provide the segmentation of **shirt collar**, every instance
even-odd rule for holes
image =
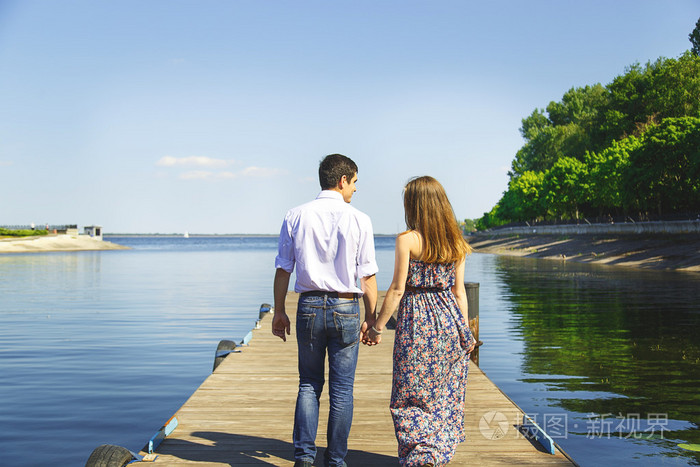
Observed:
[[[319,194],[316,199],[334,199],[342,201],[344,201],[342,194],[334,190],[324,190],[319,193]]]

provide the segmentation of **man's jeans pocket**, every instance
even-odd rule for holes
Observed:
[[[313,339],[314,322],[316,315],[315,313],[307,313],[297,312],[296,329],[297,342],[305,344],[310,343]]]
[[[333,312],[333,318],[335,325],[340,337],[341,344],[344,346],[349,346],[359,342],[360,335],[360,325],[359,314],[354,311],[356,310],[349,310],[348,312],[336,311]]]

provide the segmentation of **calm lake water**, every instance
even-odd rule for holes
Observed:
[[[137,452],[211,372],[216,346],[220,339],[241,340],[254,325],[261,303],[270,303],[276,242],[275,237],[113,237],[109,240],[134,248],[126,251],[0,255],[0,466],[83,465],[92,450],[100,444],[117,444]],[[480,283],[481,368],[510,397],[539,423],[582,466],[617,465],[633,462],[642,465],[700,465],[699,454],[679,448],[678,443],[700,443],[700,276],[474,254],[468,258],[466,280]],[[380,289],[388,288],[393,268],[393,238],[377,237]]]

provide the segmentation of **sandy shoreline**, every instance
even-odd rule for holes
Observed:
[[[662,236],[632,235],[610,236],[587,235],[567,236],[543,235],[521,235],[505,236],[478,234],[467,238],[470,244],[476,252],[549,259],[663,270],[674,270],[692,272],[700,272],[700,235],[666,235]]]
[[[100,240],[84,235],[46,235],[48,236],[25,237],[21,238],[7,237],[0,238],[0,254],[7,253],[19,253],[69,251],[121,250],[130,248],[107,241]]]

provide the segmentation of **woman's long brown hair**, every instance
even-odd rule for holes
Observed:
[[[441,184],[431,176],[422,176],[411,179],[407,184],[404,191],[405,220],[408,228],[419,232],[423,238],[423,247],[422,260],[431,263],[449,263],[461,261],[465,255],[471,253],[471,248],[465,240],[456,220],[453,209]]]

